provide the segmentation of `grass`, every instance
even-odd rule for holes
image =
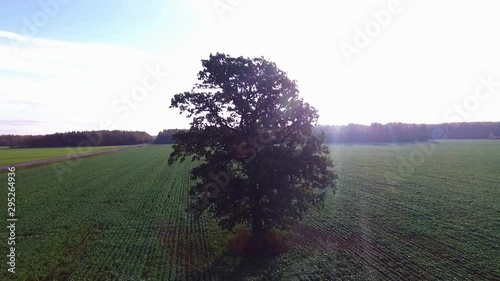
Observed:
[[[415,144],[393,145],[335,145],[330,148],[341,180],[336,193],[327,195],[326,208],[311,212],[300,225],[294,227],[286,233],[292,250],[279,256],[266,258],[234,257],[225,251],[229,234],[222,232],[210,216],[204,215],[201,220],[195,220],[184,211],[189,199],[186,188],[191,184],[188,174],[194,163],[187,162],[169,167],[166,160],[172,149],[168,146],[148,146],[83,160],[59,181],[50,165],[19,171],[16,182],[17,192],[18,221],[16,226],[17,280],[333,280],[500,280],[500,144],[495,141],[446,141],[435,146],[434,150],[415,165],[414,169],[400,175],[398,169],[402,161],[418,154],[419,148]],[[1,281],[13,276],[5,270],[0,273]],[[388,172],[398,175],[397,180],[386,178]],[[0,236],[7,237],[6,227],[0,229]],[[0,190],[0,198],[7,198],[5,188]],[[6,175],[0,175],[0,183],[7,183]],[[0,251],[7,254],[7,246],[5,242]]]
[[[79,148],[75,147],[53,148],[14,148],[0,147],[0,166],[5,165],[31,161],[51,158],[78,154],[91,152],[95,152],[118,147],[119,146],[100,146],[96,147],[83,147]]]

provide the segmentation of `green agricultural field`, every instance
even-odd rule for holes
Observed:
[[[166,161],[171,150],[170,146],[148,146],[81,160],[79,165],[59,179],[50,165],[19,171],[16,176],[16,209],[18,217],[16,228],[16,280],[343,280],[500,280],[500,141],[448,141],[434,145],[428,143],[422,148],[414,144],[392,145],[331,145],[332,154],[340,179],[336,194],[328,194],[325,208],[310,213],[303,222],[285,234],[291,249],[280,256],[267,258],[233,257],[226,253],[227,233],[221,231],[213,219],[206,215],[196,221],[184,211],[189,199],[187,191],[191,183],[188,174],[194,163],[187,162],[169,167]],[[0,174],[0,180],[6,188],[0,189],[1,206],[6,209],[7,174]],[[6,241],[0,249],[4,265],[7,260],[6,227],[0,227],[0,234]],[[14,280],[4,266],[0,276],[0,280]]]
[[[10,164],[32,161],[56,157],[66,156],[71,155],[83,153],[94,152],[105,150],[118,147],[119,146],[102,146],[98,147],[85,147],[77,148],[73,147],[55,148],[14,148],[0,147],[0,166]]]

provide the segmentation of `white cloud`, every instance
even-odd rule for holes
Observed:
[[[167,62],[167,56],[119,46],[87,43],[76,43],[27,37],[12,33],[0,32],[0,73],[0,119],[12,120],[17,119],[32,119],[42,121],[49,125],[41,129],[34,124],[24,124],[18,128],[18,133],[47,132],[70,130],[99,129],[102,119],[110,119],[117,129],[160,130],[158,124],[151,125],[148,118],[155,120],[167,111],[169,99],[164,98],[169,85],[164,85],[148,94],[163,104],[163,110],[154,115],[149,110],[139,107],[133,109],[146,115],[134,114],[144,126],[129,127],[133,120],[122,120],[118,114],[112,110],[112,104],[117,100],[121,100],[123,95],[129,95],[136,85],[140,85],[147,74],[146,67],[159,67],[164,71],[171,67]],[[5,123],[0,125],[0,133],[13,129]],[[22,39],[15,50],[11,44],[10,39]],[[29,102],[38,104],[28,108],[24,105]],[[159,101],[156,96],[163,96]],[[16,100],[16,103],[6,102]]]
[[[186,0],[199,19],[200,26],[172,48],[161,53],[151,53],[126,47],[93,43],[76,43],[27,37],[0,31],[0,73],[11,73],[7,75],[0,74],[0,119],[34,119],[49,122],[44,132],[79,129],[99,129],[99,121],[108,118],[120,129],[139,129],[154,133],[164,128],[185,127],[189,122],[174,109],[168,109],[172,95],[190,89],[201,66],[200,60],[207,58],[210,53],[225,52],[234,56],[263,56],[274,61],[294,79],[298,80],[302,96],[319,110],[321,124],[336,124],[402,121],[438,123],[445,122],[443,115],[455,103],[461,102],[473,91],[479,77],[493,73],[500,81],[500,42],[495,35],[500,19],[495,13],[500,6],[497,1],[483,1],[476,3],[450,0],[437,2],[428,0],[418,1],[400,0],[403,9],[349,65],[339,47],[342,42],[351,42],[357,27],[364,27],[372,18],[372,12],[384,9],[390,0],[339,2],[314,0],[307,1],[219,0],[225,3],[235,3],[221,20],[211,0]],[[170,73],[168,80],[152,93],[124,120],[111,109],[113,102],[128,94],[144,78],[146,65],[154,66],[158,61]],[[500,120],[500,93],[482,104],[466,121],[489,120]],[[5,104],[5,100],[31,101],[40,104],[36,109]],[[11,39],[22,40],[16,54],[8,43]],[[26,127],[27,133],[39,128]]]

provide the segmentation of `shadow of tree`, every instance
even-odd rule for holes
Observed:
[[[237,258],[226,254],[212,263],[210,267],[203,271],[191,274],[186,276],[186,280],[211,280],[215,278],[218,280],[232,280],[236,281],[247,280],[282,280],[282,271],[279,263],[276,257],[258,257],[246,256]]]

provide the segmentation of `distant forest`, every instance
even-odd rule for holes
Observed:
[[[366,143],[389,142],[409,142],[442,139],[491,139],[500,138],[500,122],[471,122],[467,123],[454,123],[434,124],[430,125],[426,124],[415,124],[391,123],[384,125],[378,123],[374,123],[369,126],[350,124],[346,126],[319,126],[314,129],[318,132],[325,132],[325,143]]]
[[[174,142],[172,137],[175,132],[182,130],[180,129],[165,129],[167,130],[160,131],[154,141],[154,144],[173,144]]]
[[[318,126],[314,128],[315,133],[325,133],[325,143],[370,143],[393,142],[405,142],[422,141],[436,139],[500,139],[500,122],[471,122],[469,123],[421,124],[390,123],[385,125],[374,123],[369,126],[365,125],[351,124],[344,126]],[[132,145],[145,143],[166,144],[173,144],[173,134],[181,129],[168,129],[161,131],[155,139],[146,132],[134,131],[77,131],[44,135],[0,135],[0,146],[19,147],[41,147],[94,146]]]
[[[318,126],[313,129],[318,134],[322,132],[325,134],[325,143],[369,143],[392,142],[407,142],[422,141],[436,139],[500,139],[500,122],[471,122],[469,123],[456,123],[434,124],[430,125],[426,124],[415,124],[391,123],[384,125],[378,123],[374,123],[368,126],[364,125],[351,124],[343,126]],[[154,142],[156,144],[170,144],[174,143],[172,135],[180,129],[169,129],[160,131]]]
[[[77,131],[44,135],[0,135],[0,146],[19,147],[31,148],[38,147],[65,147],[69,146],[73,147],[82,146],[103,146],[126,145],[132,145],[146,143],[150,143],[154,140],[148,133],[136,131],[123,131],[115,130],[113,131]]]

